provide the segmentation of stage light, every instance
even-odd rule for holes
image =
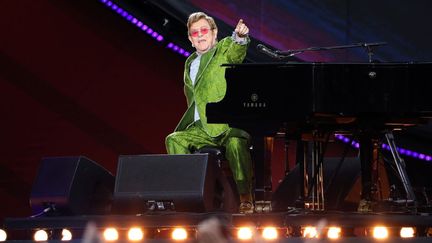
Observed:
[[[171,238],[174,240],[180,241],[178,240],[183,240],[187,239],[188,235],[186,229],[182,228],[176,228],[172,231]]]
[[[416,159],[418,159],[430,162],[431,160],[432,162],[432,156],[414,151],[408,149],[397,147],[397,150],[400,155],[402,155],[415,158]],[[351,140],[346,137],[346,136],[339,134],[338,134],[334,137],[345,143],[347,143]],[[390,150],[390,146],[386,144],[382,143],[381,148],[386,150]],[[352,145],[356,148],[359,148],[360,146],[358,142],[352,141],[351,144]]]
[[[7,234],[5,230],[1,229],[0,230],[0,242],[6,241],[7,237]]]
[[[339,227],[329,227],[327,233],[327,237],[330,239],[339,239],[341,236],[341,228]]]
[[[237,238],[240,240],[248,240],[252,239],[253,233],[252,229],[249,227],[240,227],[237,232]]]
[[[128,232],[128,239],[131,241],[141,241],[143,239],[144,235],[143,231],[140,228],[136,227],[132,227],[134,228],[130,228]]]
[[[276,228],[274,227],[265,227],[262,232],[262,237],[267,240],[274,240],[278,238],[278,233]]]
[[[428,237],[432,237],[432,228],[428,228],[426,231],[426,236]]]
[[[383,226],[377,226],[373,228],[373,237],[376,239],[384,239],[388,238],[389,233],[387,228]]]
[[[112,2],[107,0],[100,0],[101,2],[110,8],[129,22],[133,24],[155,39],[159,42],[161,42],[165,39],[163,35],[160,34],[142,22],[136,17]],[[187,57],[191,54],[190,53],[183,49],[177,50],[179,49],[168,47],[171,49],[181,55]]]
[[[306,226],[305,228],[304,226],[303,233],[303,237],[308,238],[318,238],[318,233],[316,227],[310,226]]]
[[[48,233],[44,230],[37,230],[34,234],[33,239],[34,237],[34,241],[47,241],[48,239]]]
[[[71,231],[67,229],[63,229],[62,232],[62,236],[61,241],[68,241],[72,240],[72,235]]]
[[[405,238],[411,238],[415,236],[415,229],[412,227],[402,227],[400,231],[400,237]]]
[[[121,15],[122,14],[124,10],[123,9],[119,7],[119,8],[116,9],[116,12]]]
[[[107,241],[114,241],[118,240],[119,236],[118,231],[114,228],[106,228],[103,233],[104,239]]]

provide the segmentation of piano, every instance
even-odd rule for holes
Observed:
[[[207,118],[210,123],[229,123],[232,127],[247,128],[253,132],[264,132],[270,135],[290,124],[300,125],[309,124],[317,126],[337,122],[341,124],[358,124],[359,120],[379,123],[383,125],[409,125],[413,123],[422,122],[426,118],[432,117],[432,100],[430,96],[432,85],[430,74],[432,69],[432,63],[268,63],[264,64],[242,64],[224,65],[226,69],[227,91],[223,100],[217,103],[207,103]]]
[[[427,122],[432,116],[432,101],[430,94],[432,87],[431,77],[432,63],[306,63],[289,62],[285,63],[259,63],[231,64],[223,65],[226,70],[227,89],[225,97],[219,103],[208,103],[206,108],[208,123],[227,123],[232,127],[240,128],[249,132],[254,136],[275,136],[279,131],[288,134],[304,134],[312,131],[341,132],[352,132],[367,133],[366,138],[382,131],[405,127]],[[368,159],[372,152],[368,151],[362,160]],[[366,143],[363,148],[373,146]],[[364,163],[370,163],[362,161],[362,168]]]

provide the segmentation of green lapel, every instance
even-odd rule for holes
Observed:
[[[215,48],[213,48],[207,52],[202,55],[201,58],[200,63],[200,67],[197,74],[194,87],[197,87],[199,81],[202,75],[207,67],[214,56],[216,52],[216,45]]]

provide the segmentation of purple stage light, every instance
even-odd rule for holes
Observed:
[[[402,155],[407,156],[422,160],[427,161],[432,161],[432,156],[417,152],[402,148],[397,147],[397,150],[401,156]],[[346,137],[338,134],[334,137],[345,143],[349,143],[350,140]],[[355,148],[359,148],[360,146],[358,142],[353,141],[352,143],[351,141],[351,145],[355,147]],[[390,150],[390,146],[387,144],[382,144],[381,147],[383,149]]]
[[[138,19],[134,16],[130,14],[112,1],[108,0],[100,0],[103,4],[110,8],[118,14],[120,15],[128,21],[135,25],[139,28],[144,31],[159,42],[163,42],[165,38],[161,35],[145,24]],[[166,46],[181,55],[187,57],[191,54],[173,43],[170,43]]]
[[[343,136],[339,134],[335,134],[335,136],[336,138],[341,139]]]

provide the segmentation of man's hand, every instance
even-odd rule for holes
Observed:
[[[236,35],[242,38],[247,36],[249,32],[249,30],[247,26],[243,23],[243,19],[240,19],[235,29],[235,33],[238,34]]]

